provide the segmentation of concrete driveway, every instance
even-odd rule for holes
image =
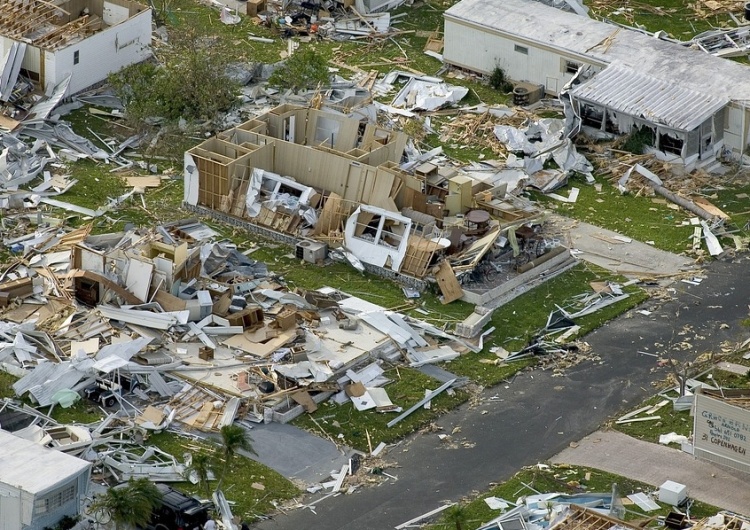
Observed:
[[[750,506],[750,477],[746,474],[696,459],[692,456],[679,450],[639,440],[616,431],[597,431],[581,440],[575,448],[569,447],[553,457],[550,462],[592,467],[646,483],[656,487],[669,480],[686,485],[689,496],[712,505],[738,513],[748,513]]]

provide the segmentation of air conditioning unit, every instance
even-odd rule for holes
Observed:
[[[301,259],[310,263],[318,263],[324,261],[327,256],[327,244],[315,241],[300,241],[297,245],[295,254],[298,259]]]

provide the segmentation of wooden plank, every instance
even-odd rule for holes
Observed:
[[[161,186],[161,178],[158,176],[128,176],[124,178],[128,187],[157,187]]]
[[[448,262],[444,260],[440,265],[438,271],[435,276],[442,294],[443,294],[442,303],[447,304],[453,301],[460,299],[464,294],[452,268]]]

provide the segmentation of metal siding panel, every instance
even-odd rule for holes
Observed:
[[[21,505],[20,492],[9,490],[5,491],[0,489],[0,530],[17,530],[22,528],[21,513]]]
[[[573,98],[620,112],[680,131],[691,131],[710,118],[729,103],[727,99],[691,90],[671,82],[644,75],[628,67],[618,63],[614,63],[571,91]]]

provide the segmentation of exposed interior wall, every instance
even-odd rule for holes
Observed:
[[[401,157],[406,140],[405,135],[389,132],[374,126],[361,126],[359,120],[320,111],[284,105],[267,114],[224,132],[188,151],[199,173],[197,204],[217,209],[226,204],[229,193],[238,193],[254,167],[292,178],[323,193],[336,193],[341,199],[355,203],[365,203],[388,209],[397,209],[393,199],[402,184],[402,174],[391,166]],[[334,144],[348,151],[340,152],[327,148],[313,148],[310,143],[322,129],[327,136],[329,129],[334,128]],[[352,155],[352,151],[368,142],[372,150]],[[365,162],[374,159],[384,162],[377,167]],[[292,125],[294,143],[283,139],[290,136]],[[190,201],[187,186],[185,201]]]
[[[53,64],[45,63],[45,90],[57,84],[68,75],[72,75],[68,94],[74,94],[106,79],[109,74],[118,71],[126,66],[143,61],[150,56],[151,26],[151,9],[145,9],[121,24],[103,29],[87,38],[63,48],[45,53],[45,59],[49,56],[54,56]]]
[[[124,21],[119,18],[123,15],[127,19],[149,8],[146,5],[136,2],[128,0],[69,0],[59,6],[67,12],[58,21],[59,25],[63,25],[80,17],[86,8],[89,14],[103,19],[107,25],[112,25]]]

